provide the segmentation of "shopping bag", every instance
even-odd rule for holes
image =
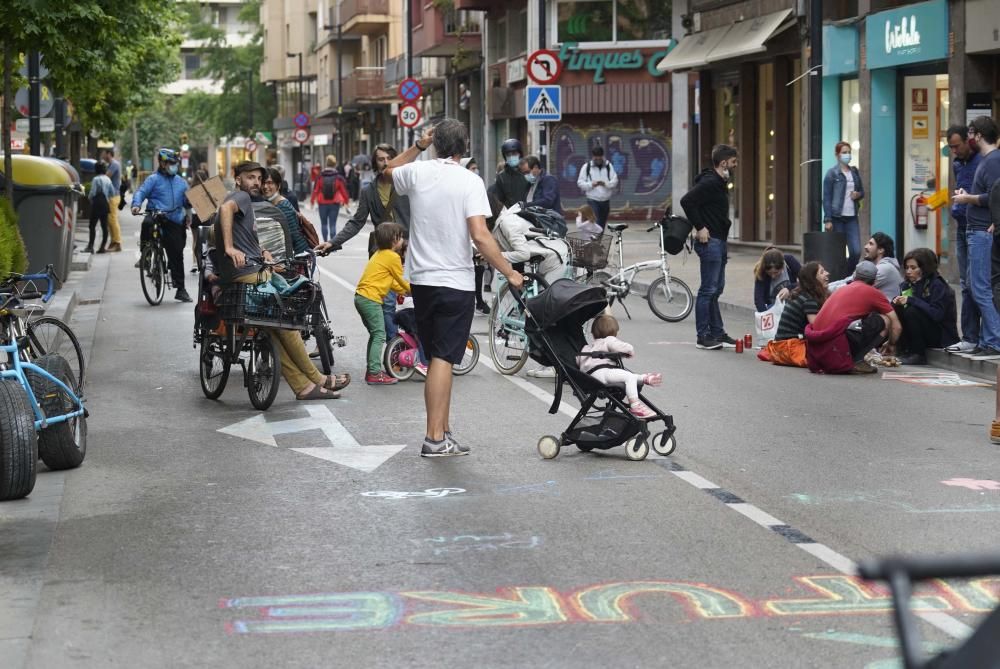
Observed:
[[[755,328],[758,339],[762,343],[772,340],[776,336],[781,315],[784,308],[784,303],[780,300],[767,310],[762,312],[755,312]]]

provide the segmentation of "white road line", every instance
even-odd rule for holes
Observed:
[[[820,543],[795,544],[795,545],[845,575],[853,576],[857,575],[855,563],[847,557]],[[924,612],[916,614],[924,620],[952,637],[960,639],[967,637],[973,631],[968,625],[943,612]],[[481,356],[480,363],[484,365],[534,397],[550,406],[553,399],[552,394],[519,377],[500,374],[489,359]],[[745,503],[730,503],[725,505],[766,528],[785,524],[753,505]],[[700,489],[716,489],[720,487],[690,470],[670,472],[679,478]],[[350,291],[354,291],[355,287],[343,279],[320,266],[319,271]],[[578,410],[564,399],[560,406],[559,412],[574,418]]]
[[[727,505],[734,510],[766,528],[786,524],[763,511],[754,505],[746,503],[732,503]]]
[[[719,486],[690,470],[683,470],[681,471],[671,471],[676,476],[684,480],[690,484],[700,489],[717,489]]]

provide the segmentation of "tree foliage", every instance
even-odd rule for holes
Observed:
[[[74,115],[84,127],[111,133],[124,128],[134,110],[148,104],[151,92],[173,79],[178,71],[178,55],[181,37],[178,28],[179,15],[174,3],[156,0],[19,0],[16,10],[0,12],[0,35],[18,54],[36,50],[42,53],[49,74],[49,86],[71,101]]]
[[[141,158],[150,158],[161,146],[178,149],[182,141],[182,136],[186,134],[189,144],[203,146],[212,140],[213,134],[207,121],[204,121],[204,110],[214,96],[206,93],[191,93],[177,97],[157,93],[149,98],[150,103],[146,108],[134,115],[138,145],[137,155]],[[124,156],[133,156],[133,142],[131,128],[118,135],[116,143],[120,146],[120,153]]]
[[[226,30],[207,21],[202,6],[195,2],[185,4],[187,32],[189,39],[200,41],[201,45],[196,51],[201,57],[202,66],[196,74],[220,82],[222,93],[215,96],[194,95],[186,96],[185,107],[199,114],[193,118],[204,119],[213,133],[220,137],[231,137],[257,130],[270,130],[275,113],[273,91],[259,81],[259,73],[263,60],[263,33],[259,21],[260,1],[256,0],[242,4],[239,18],[240,22],[258,26],[245,44],[235,45],[228,43]],[[252,127],[250,121],[251,89],[253,102]]]

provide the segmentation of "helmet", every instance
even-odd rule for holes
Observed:
[[[518,153],[519,155],[523,155],[523,148],[521,142],[517,139],[511,138],[504,141],[501,147],[501,155],[505,157],[509,154],[514,153]]]
[[[161,148],[158,152],[158,158],[160,161],[178,163],[179,161],[177,154],[177,152],[172,149],[166,148]]]

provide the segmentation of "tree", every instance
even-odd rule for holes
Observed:
[[[206,119],[212,132],[220,138],[247,134],[254,130],[270,130],[275,113],[274,97],[271,89],[261,83],[258,76],[263,60],[263,35],[261,26],[251,35],[248,44],[236,46],[228,44],[226,31],[205,20],[202,7],[196,3],[188,3],[186,7],[187,15],[187,36],[202,43],[197,50],[203,62],[197,74],[221,82],[222,94],[205,98],[192,98],[185,103],[200,114],[196,118]],[[258,24],[261,1],[254,0],[241,6],[239,17],[240,22]],[[253,114],[249,113],[252,90]]]
[[[0,37],[3,47],[5,101],[2,112],[3,143],[10,147],[10,82],[18,55],[33,50],[42,53],[49,72],[49,85],[71,101],[75,114],[84,127],[113,132],[123,128],[134,109],[148,102],[147,95],[175,77],[180,36],[177,30],[178,16],[174,3],[154,0],[20,0],[16,10],[0,11]],[[11,166],[9,156],[4,167],[8,175]]]
[[[196,92],[177,97],[159,93],[150,97],[148,106],[134,115],[138,144],[136,154],[140,156],[151,156],[160,147],[177,148],[181,143],[181,135],[187,135],[189,144],[204,145],[211,141],[213,134],[205,115],[211,104],[212,94]],[[134,151],[131,130],[119,134],[118,141],[122,155],[130,155]]]

